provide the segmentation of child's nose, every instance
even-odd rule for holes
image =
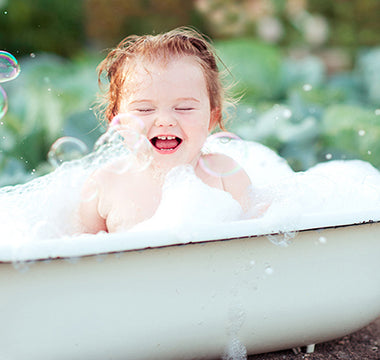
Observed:
[[[156,118],[155,121],[155,126],[160,127],[171,126],[175,126],[177,123],[175,116],[174,116],[168,112],[164,112],[162,113],[158,113]]]

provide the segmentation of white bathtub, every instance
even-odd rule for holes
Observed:
[[[252,354],[291,348],[324,342],[360,329],[380,316],[380,222],[306,229],[293,234],[261,235],[257,232],[247,236],[251,222],[247,221],[242,223],[197,230],[190,234],[200,242],[176,245],[178,234],[158,232],[149,234],[158,247],[144,248],[145,233],[109,235],[103,250],[101,236],[51,241],[14,247],[0,246],[0,277],[1,285],[0,308],[1,329],[0,338],[0,359],[4,360],[147,359],[174,359],[219,358],[228,351],[232,352],[246,349],[248,354]],[[76,253],[70,245],[70,241],[77,241]],[[221,233],[228,235],[219,240]],[[165,242],[173,245],[161,246]],[[288,244],[284,246],[284,236]]]

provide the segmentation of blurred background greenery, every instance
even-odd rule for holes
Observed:
[[[220,56],[238,83],[234,90],[236,95],[243,95],[239,104],[231,114],[228,129],[245,139],[258,141],[270,147],[286,158],[294,170],[304,170],[318,162],[340,159],[363,159],[380,168],[380,0],[324,0],[314,1],[308,0],[99,0],[0,0],[0,48],[14,55],[20,63],[21,73],[17,79],[1,84],[8,96],[8,110],[0,124],[0,186],[23,182],[52,170],[53,166],[47,162],[47,153],[56,139],[65,136],[71,136],[81,140],[91,149],[95,141],[104,130],[92,110],[97,91],[96,66],[106,54],[105,49],[113,48],[125,35],[162,32],[181,25],[194,26],[212,38]]]

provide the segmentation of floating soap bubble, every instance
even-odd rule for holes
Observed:
[[[2,119],[6,113],[8,108],[7,96],[6,93],[2,87],[0,85],[0,119]]]
[[[3,82],[9,81],[14,79],[18,76],[20,72],[20,68],[18,63],[15,57],[11,54],[5,51],[0,51],[0,83]]]
[[[58,139],[53,144],[50,149],[48,153],[48,160],[52,166],[56,167],[56,168],[60,166],[64,162],[78,159],[84,156],[89,151],[85,143],[78,139],[73,137],[66,136]]]
[[[106,170],[119,174],[129,171],[143,171],[150,165],[153,158],[153,149],[151,143],[144,134],[145,130],[144,122],[137,117],[127,114],[119,114],[111,121],[110,126],[106,133],[101,136],[95,144],[95,150],[110,158],[117,159]]]
[[[241,170],[242,166],[236,162],[229,168],[227,167],[221,171],[220,169],[216,170],[213,165],[209,163],[206,157],[201,157],[199,161],[199,165],[204,171],[210,175],[217,177],[226,177],[235,174]],[[234,141],[237,141],[241,142],[241,139],[235,134],[228,132],[219,132],[209,136],[208,141],[212,142],[216,140],[221,144],[228,144]],[[244,153],[244,148],[243,151]]]

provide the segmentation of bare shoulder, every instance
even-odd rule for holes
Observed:
[[[235,172],[242,167],[234,160],[230,157],[226,155],[219,153],[214,153],[212,154],[207,154],[202,156],[203,167],[205,168],[206,172],[214,172],[220,174],[226,174]]]
[[[206,171],[214,173],[227,178],[231,176],[235,175],[243,177],[248,177],[245,171],[239,163],[230,157],[226,155],[219,153],[215,153],[211,154],[203,155],[203,164]]]
[[[231,194],[235,200],[237,200],[242,205],[243,209],[247,209],[247,200],[251,185],[251,181],[246,172],[240,164],[230,157],[223,154],[215,153],[206,155],[202,158],[203,166],[203,170],[210,175],[220,178],[223,189]]]

